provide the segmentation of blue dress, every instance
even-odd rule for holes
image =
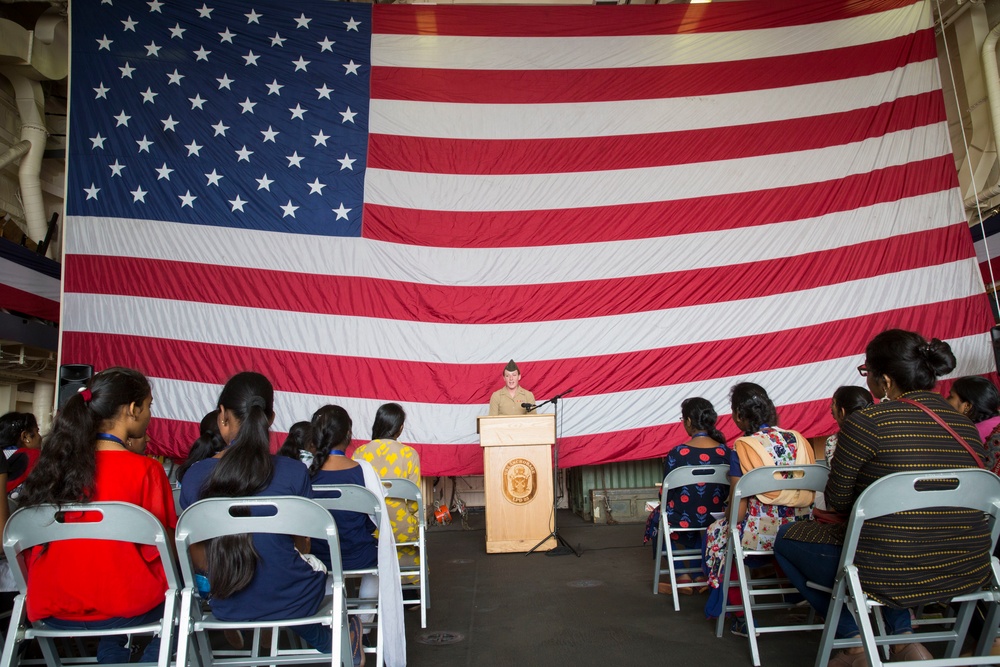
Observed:
[[[678,488],[668,490],[666,501],[666,513],[671,526],[683,528],[694,527],[706,527],[714,521],[711,513],[724,511],[729,490],[727,486],[717,484],[691,483]],[[713,448],[697,448],[684,444],[670,451],[665,458],[664,477],[675,469],[685,466],[716,465],[730,465],[731,451],[723,443]],[[673,533],[674,548],[696,548],[702,543],[703,533],[693,532]]]
[[[225,599],[210,598],[212,610],[217,618],[228,621],[276,620],[308,616],[317,612],[326,592],[326,574],[313,570],[295,549],[292,536],[253,534],[253,545],[259,556],[254,576],[248,587]],[[274,456],[274,473],[269,484],[255,496],[298,496],[313,498],[307,468],[299,461],[280,456]],[[201,498],[201,490],[220,460],[209,458],[193,465],[185,475],[180,497],[181,508],[186,508]]]
[[[335,510],[331,512],[337,525],[343,570],[373,568],[378,562],[378,542],[372,533],[378,528],[367,515],[353,512]],[[364,477],[361,465],[343,470],[320,470],[312,477],[312,485],[336,485],[351,484],[364,486]],[[313,542],[312,553],[330,568],[330,556],[327,544]],[[332,492],[314,491],[314,497],[318,498],[335,496]]]

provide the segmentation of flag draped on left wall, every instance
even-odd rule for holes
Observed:
[[[362,440],[380,402],[399,401],[409,413],[403,440],[419,447],[424,475],[481,473],[475,426],[511,357],[538,401],[572,389],[560,404],[560,464],[570,466],[656,457],[685,438],[678,418],[681,399],[701,394],[727,414],[729,386],[743,378],[765,385],[778,404],[782,423],[813,436],[830,432],[829,397],[838,385],[862,382],[855,369],[872,334],[898,326],[951,341],[962,374],[991,371],[990,314],[957,190],[928,3],[909,0],[753,0],[731,3],[618,6],[429,6],[227,0],[74,0],[62,361],[135,366],[152,377],[156,401],[152,440],[168,452],[183,453],[228,375],[247,368],[263,372],[275,383],[277,433],[329,402],[347,407]]]

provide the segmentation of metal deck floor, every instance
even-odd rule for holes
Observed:
[[[652,547],[642,544],[643,524],[594,525],[565,510],[559,510],[559,534],[582,553],[581,557],[485,553],[485,514],[470,512],[468,530],[456,524],[428,527],[431,603],[426,630],[420,628],[419,611],[406,611],[408,664],[414,667],[440,667],[564,665],[576,667],[631,665],[719,665],[737,667],[752,665],[747,639],[730,634],[728,627],[722,638],[715,637],[714,624],[704,618],[703,610],[707,595],[681,596],[681,611],[673,612],[671,596],[652,595]],[[764,667],[810,667],[813,663],[821,634],[816,631],[764,635],[759,639]]]

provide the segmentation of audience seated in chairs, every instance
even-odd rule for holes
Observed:
[[[731,450],[725,446],[725,436],[716,428],[717,414],[712,403],[702,397],[692,397],[684,400],[681,405],[682,421],[689,440],[671,450],[664,459],[664,479],[674,470],[688,466],[731,465]],[[669,525],[681,528],[704,528],[714,521],[713,514],[724,511],[729,489],[719,484],[692,483],[668,491],[667,497],[660,500],[664,503]],[[705,533],[699,531],[672,533],[674,549],[700,549],[704,547]],[[693,581],[689,574],[681,574],[677,577],[679,593],[689,595],[695,592],[694,582],[706,582],[701,592],[707,589],[707,577],[698,575]],[[660,509],[655,509],[648,520],[644,541],[653,541],[655,549],[660,544],[658,540]],[[658,592],[664,594],[673,593],[669,582],[659,582]],[[654,550],[654,558],[660,557]]]
[[[308,420],[294,423],[289,430],[285,440],[278,452],[279,455],[300,461],[307,466],[311,466],[315,450],[313,440],[312,425]]]
[[[24,484],[20,502],[21,507],[105,501],[126,501],[152,512],[171,534],[177,522],[170,486],[162,466],[158,461],[131,452],[127,445],[130,439],[143,437],[149,421],[152,398],[149,381],[138,371],[123,368],[110,368],[92,376],[86,389],[70,398],[60,412],[35,467]],[[167,583],[157,549],[122,542],[71,540],[35,547],[26,560],[28,572],[28,619],[59,629],[114,629],[141,625],[161,619]],[[127,663],[131,654],[123,635],[108,634],[99,641],[97,652],[98,662]],[[160,638],[154,637],[141,656],[144,662],[156,662]]]
[[[352,454],[353,460],[369,462],[381,479],[407,479],[421,489],[420,458],[416,449],[399,442],[405,423],[406,413],[398,403],[385,403],[378,408],[372,428],[371,442],[356,447]],[[385,501],[392,530],[397,542],[416,542],[419,536],[420,518],[416,516],[417,510],[416,503],[386,497]],[[401,568],[413,568],[419,566],[420,551],[414,547],[400,546],[397,551]],[[417,584],[415,580],[408,584]]]
[[[344,408],[334,405],[326,405],[315,411],[312,420],[313,441],[316,449],[311,467],[313,485],[356,485],[365,487],[380,500],[382,513],[380,526],[376,526],[367,515],[346,511],[332,510],[340,538],[341,560],[345,571],[378,567],[379,575],[362,575],[359,598],[380,599],[378,621],[383,627],[382,635],[387,644],[383,648],[385,664],[389,667],[405,664],[405,640],[402,613],[402,597],[395,543],[384,500],[385,490],[373,467],[366,461],[355,461],[345,456],[352,437],[352,420]],[[316,489],[314,493],[317,499],[333,495]],[[316,548],[317,557],[329,559],[329,554]],[[376,540],[372,532],[378,527],[380,537]],[[366,623],[371,617],[362,616]]]
[[[778,427],[776,408],[763,387],[744,381],[734,386],[731,392],[731,414],[736,424],[745,435],[737,439],[731,459],[730,479],[733,490],[742,475],[758,467],[812,464],[815,460],[810,442],[797,431]],[[746,550],[772,550],[779,526],[809,518],[814,493],[808,491],[792,490],[752,497],[739,507],[741,543]],[[721,589],[729,527],[727,517],[711,524],[707,531],[706,564],[713,593],[706,608],[706,616],[718,617],[724,604]],[[735,635],[746,636],[746,621],[738,613],[730,627]],[[739,604],[739,588],[729,589],[730,604]]]
[[[196,463],[205,459],[214,457],[219,458],[228,444],[222,439],[219,429],[219,410],[215,409],[204,416],[201,421],[199,429],[199,437],[192,443],[186,461],[176,469],[175,475],[178,485],[182,484],[186,472]]]
[[[203,563],[210,586],[210,602],[214,616],[225,621],[280,620],[313,615],[321,608],[326,590],[326,573],[301,555],[308,552],[307,541],[284,535],[228,535],[205,544]],[[263,496],[312,496],[307,469],[300,462],[270,454],[269,429],[274,417],[272,384],[259,373],[243,372],[232,377],[226,384],[219,398],[218,426],[222,439],[229,446],[214,458],[207,458],[191,466],[183,477],[180,501],[184,508],[203,498]],[[331,628],[320,625],[295,626],[295,630],[310,646],[328,654],[332,645]]]
[[[32,413],[11,412],[0,417],[0,447],[2,447],[5,460],[0,465],[6,464],[7,472],[6,491],[15,501],[19,493],[19,487],[34,467],[40,454],[41,438],[36,418]]]
[[[1000,471],[1000,408],[1000,393],[991,381],[981,376],[968,376],[957,379],[952,385],[947,400],[953,408],[966,416],[975,423],[980,437],[986,448],[987,456],[986,467],[994,472]]]
[[[867,346],[865,364],[858,368],[874,395],[883,397],[878,404],[855,412],[843,424],[826,491],[826,500],[832,511],[849,512],[859,494],[876,480],[890,473],[979,466],[985,452],[973,422],[953,409],[940,395],[932,392],[936,378],[953,370],[957,362],[948,344],[936,339],[928,342],[916,333],[895,329],[878,334]],[[873,521],[861,537],[855,561],[865,594],[885,605],[884,616],[891,634],[911,633],[910,608],[977,590],[983,585],[990,573],[990,535],[983,515],[959,510],[939,513],[901,513]],[[831,595],[806,585],[808,581],[830,588],[837,573],[844,537],[844,524],[808,521],[781,528],[775,549],[778,562],[795,586],[820,614],[826,615]],[[860,646],[837,653],[828,665],[840,667],[866,667],[869,663]],[[931,656],[919,642],[895,645],[892,656],[897,660],[923,660]],[[838,639],[859,636],[858,625],[850,613],[842,613],[836,632]],[[942,419],[964,442],[952,437],[934,418]],[[927,565],[937,565],[933,579],[927,576]],[[939,579],[942,568],[947,580]]]
[[[312,426],[316,451],[310,469],[312,485],[342,485],[347,484],[365,486],[364,471],[360,464],[346,457],[346,449],[352,438],[352,420],[344,408],[334,405],[327,405],[318,409],[313,415]],[[378,542],[373,533],[378,528],[368,516],[352,512],[334,510],[332,513],[337,524],[342,566],[346,570],[355,570],[374,567],[378,564]],[[377,593],[378,577],[366,577],[362,578],[360,598],[373,598]],[[323,545],[316,544],[312,552],[327,565],[330,561],[330,556]],[[329,497],[330,494],[314,490],[314,497]]]

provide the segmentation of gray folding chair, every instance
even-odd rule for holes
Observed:
[[[296,496],[275,497],[215,498],[202,500],[188,507],[179,519],[175,536],[183,585],[181,595],[177,665],[185,667],[190,659],[205,666],[218,665],[228,667],[256,667],[260,665],[314,664],[327,659],[332,666],[353,667],[346,613],[346,602],[336,525],[330,513],[312,500]],[[202,609],[195,582],[195,568],[191,555],[191,546],[220,536],[260,533],[309,537],[327,542],[331,555],[327,594],[331,598],[314,615],[294,619],[255,621],[222,621]],[[287,628],[321,623],[332,630],[332,650],[330,655],[323,656],[313,649],[294,649],[264,658],[251,654],[226,657],[213,651],[207,635],[208,631],[271,628]],[[248,508],[271,508],[273,515],[233,516],[231,509]],[[197,652],[194,656],[187,655],[192,644]]]
[[[771,576],[752,578],[750,569],[746,563],[747,557],[773,556],[773,550],[748,550],[743,548],[740,537],[738,516],[740,501],[759,494],[785,490],[801,490],[824,491],[830,469],[824,465],[812,464],[755,468],[741,477],[734,488],[729,513],[729,529],[725,558],[725,565],[721,587],[723,609],[717,621],[716,634],[721,638],[727,613],[742,611],[745,616],[753,665],[759,667],[760,663],[757,635],[764,633],[823,629],[823,624],[799,623],[788,625],[758,625],[754,613],[759,611],[788,609],[794,606],[783,599],[786,594],[797,594],[797,590],[787,579]],[[730,580],[733,568],[737,570],[742,599],[740,604],[729,604],[729,589],[738,585]],[[769,598],[767,602],[757,601],[761,598]]]
[[[357,485],[325,485],[313,485],[313,491],[336,494],[332,497],[317,497],[313,500],[326,509],[361,513],[369,516],[376,526],[380,526],[381,504],[374,494],[365,487]],[[383,625],[379,621],[379,614],[382,608],[380,596],[376,599],[347,596],[348,614],[361,616],[371,614],[375,616],[374,626],[376,627],[376,646],[364,648],[366,653],[375,653],[377,666],[383,664],[382,648],[384,644],[383,639]],[[366,575],[379,576],[378,566],[370,568],[344,570],[344,578],[360,578]],[[365,626],[371,628],[373,623],[367,622]]]
[[[429,587],[426,542],[426,513],[422,494],[418,486],[407,479],[391,478],[381,480],[386,490],[386,498],[404,501],[407,505],[407,512],[412,514],[408,503],[414,503],[419,524],[417,540],[400,540],[397,535],[396,548],[411,547],[417,550],[417,565],[410,567],[401,567],[400,571],[403,590],[419,590],[419,600],[404,600],[404,605],[420,604],[421,620],[421,628],[426,628],[427,611],[430,607]],[[416,577],[418,584],[411,583]]]
[[[178,485],[174,485],[171,490],[176,514],[177,514],[179,517],[183,510],[181,506],[180,501],[181,487]]]
[[[663,573],[668,571],[672,590],[673,602],[675,611],[679,611],[679,588],[703,587],[704,583],[693,581],[689,583],[678,583],[677,574],[702,574],[701,562],[703,557],[701,548],[674,549],[670,535],[706,531],[706,527],[682,527],[670,525],[667,512],[667,494],[669,489],[676,489],[693,484],[717,484],[729,487],[729,465],[708,465],[706,466],[686,466],[675,469],[665,476],[662,483],[659,523],[654,563],[653,594],[658,594],[658,584]],[[697,561],[699,565],[677,567],[677,563],[693,561]],[[667,570],[662,569],[663,550],[666,549]]]
[[[0,662],[0,667],[11,667],[19,664],[22,641],[34,639],[38,641],[46,664],[50,667],[59,667],[67,662],[96,663],[96,659],[65,661],[60,657],[54,640],[58,638],[96,638],[109,635],[159,634],[161,641],[157,665],[167,667],[170,663],[176,618],[179,583],[177,564],[162,524],[148,511],[138,506],[122,502],[94,502],[85,504],[33,506],[20,509],[9,518],[4,533],[4,549],[19,591],[15,600]],[[36,546],[70,539],[119,541],[156,547],[163,566],[167,585],[164,600],[164,611],[160,620],[149,624],[111,630],[57,630],[40,621],[29,624],[26,615],[27,599],[31,592],[27,587],[26,551]],[[70,512],[87,512],[87,522],[64,522],[63,517]],[[123,580],[120,586],[128,586],[129,581]]]
[[[901,472],[882,477],[863,491],[854,504],[847,527],[843,550],[816,662],[817,667],[825,667],[834,648],[863,645],[871,667],[880,667],[884,661],[878,649],[896,644],[946,642],[944,659],[919,661],[920,665],[936,667],[963,667],[971,665],[997,665],[1000,659],[989,655],[1000,621],[1000,562],[992,556],[990,577],[982,590],[949,599],[958,609],[956,616],[937,622],[951,625],[946,629],[909,635],[887,635],[874,632],[870,617],[881,605],[864,594],[854,558],[865,522],[894,513],[932,508],[960,508],[983,512],[989,520],[991,532],[991,555],[1000,534],[1000,478],[988,471],[979,469],[956,469],[925,472]],[[985,603],[988,609],[984,630],[973,657],[958,657],[977,602]],[[840,614],[853,613],[858,623],[861,638],[834,639]],[[892,664],[917,664],[908,661]],[[928,486],[929,480],[939,483]]]

